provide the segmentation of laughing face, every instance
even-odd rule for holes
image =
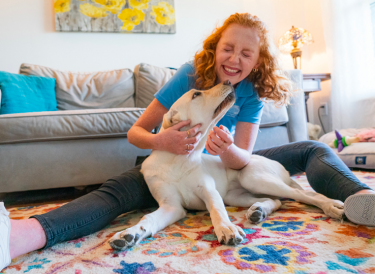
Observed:
[[[248,76],[251,72],[253,68],[255,68],[259,65],[258,62],[260,50],[260,38],[256,29],[247,27],[244,27],[237,24],[231,24],[223,33],[217,45],[216,52],[216,60],[215,67],[220,83],[228,79],[233,85],[238,83]]]

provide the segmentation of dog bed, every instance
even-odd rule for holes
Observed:
[[[352,168],[375,169],[375,142],[361,142],[359,143],[354,143],[346,147],[339,153],[336,148],[332,148],[336,153],[347,166]],[[361,132],[365,130],[369,130],[374,128],[368,128],[356,129],[350,128],[352,129],[344,129],[339,131],[342,136],[348,136],[352,137]],[[318,141],[328,144],[332,142],[336,137],[334,132],[330,132],[322,136]]]

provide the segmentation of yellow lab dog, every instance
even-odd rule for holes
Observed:
[[[289,198],[319,207],[329,216],[335,218],[341,218],[343,214],[343,202],[330,199],[318,193],[305,191],[291,179],[289,174],[282,165],[277,162],[258,155],[252,155],[249,165],[240,170],[234,170],[225,167],[219,157],[203,154],[205,143],[209,132],[233,105],[235,101],[234,89],[228,80],[227,81],[205,91],[191,90],[178,99],[164,116],[162,127],[163,130],[183,120],[191,119],[191,125],[202,124],[201,129],[202,135],[196,148],[188,155],[178,155],[163,151],[154,150],[148,158],[143,162],[141,171],[149,188],[159,207],[156,211],[144,216],[138,224],[114,235],[109,242],[113,249],[121,250],[135,245],[145,238],[154,234],[187,215],[185,209],[208,210],[219,242],[227,244],[239,244],[245,235],[242,229],[230,222],[224,203],[230,206],[249,207],[246,216],[250,222],[257,223],[261,221],[282,205],[278,197]]]

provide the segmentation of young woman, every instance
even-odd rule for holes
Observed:
[[[305,171],[310,183],[314,189],[330,198],[345,201],[345,212],[351,221],[367,225],[375,225],[374,219],[366,221],[364,217],[374,215],[375,206],[363,215],[364,206],[358,206],[375,197],[375,192],[358,180],[327,145],[311,141],[298,142],[254,152],[253,148],[257,136],[263,103],[259,98],[271,99],[281,104],[288,103],[292,88],[286,77],[280,74],[281,69],[278,63],[275,47],[263,22],[255,16],[246,13],[232,15],[204,41],[203,49],[195,55],[194,62],[183,65],[176,74],[155,96],[156,97],[128,133],[129,142],[141,148],[164,150],[179,154],[190,154],[200,137],[199,125],[192,125],[191,130],[180,132],[180,128],[189,125],[189,121],[184,121],[158,134],[150,134],[151,130],[161,123],[164,115],[172,104],[184,93],[193,87],[197,89],[207,89],[220,82],[228,80],[236,87],[236,104],[223,118],[210,134],[206,142],[207,153],[219,156],[226,166],[235,169],[240,169],[251,162],[250,158],[252,153],[258,154],[279,162],[293,175]],[[121,175],[111,178],[98,189],[59,208],[42,215],[33,216],[27,220],[10,220],[2,202],[0,206],[0,270],[9,265],[10,259],[37,249],[50,247],[57,243],[85,236],[103,228],[119,215],[125,212],[156,205],[140,172],[140,165]]]

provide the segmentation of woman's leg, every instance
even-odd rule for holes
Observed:
[[[369,187],[358,180],[350,170],[326,144],[314,141],[302,141],[267,149],[256,151],[253,153],[280,162],[288,171],[292,176],[301,172],[306,172],[307,179],[314,190],[332,199],[337,199],[345,202],[344,210],[346,215],[352,222],[366,225],[375,226],[375,192]]]
[[[371,188],[360,182],[350,170],[332,150],[332,149],[323,143],[315,141],[304,141],[300,142],[296,142],[277,147],[256,151],[253,153],[279,162],[287,169],[292,176],[302,172],[306,172],[307,179],[314,190],[330,198],[340,200],[344,202],[346,198],[362,190]]]
[[[119,176],[114,177],[103,184],[100,188],[61,207],[42,215],[37,215],[30,217],[32,219],[17,221],[12,221],[10,241],[10,251],[12,259],[20,255],[43,247],[47,248],[61,242],[82,237],[98,231],[103,228],[119,215],[125,212],[157,205],[149,191],[142,174],[140,172],[140,165]],[[30,235],[33,235],[32,239],[30,239]],[[28,236],[24,235],[26,232]]]
[[[46,244],[46,235],[43,228],[40,224],[36,219],[30,218],[32,219],[20,220],[10,220],[10,233],[9,246],[10,258],[14,258],[26,253],[43,248]],[[32,235],[32,237],[29,236]]]

